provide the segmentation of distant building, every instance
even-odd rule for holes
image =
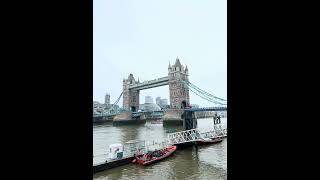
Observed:
[[[145,96],[145,103],[153,103],[153,100],[151,96]]]
[[[103,104],[105,105],[104,109],[107,110],[111,108],[112,106],[112,104]]]
[[[146,103],[144,104],[140,104],[139,107],[140,110],[143,111],[149,112],[150,111],[160,111],[161,109],[157,104],[151,103]]]
[[[110,94],[107,93],[105,96],[105,103],[103,104],[107,105],[110,105]]]
[[[168,100],[166,99],[161,99],[160,95],[159,97],[156,98],[156,104],[161,108],[165,108],[168,104]]]
[[[156,103],[157,105],[161,105],[161,97],[157,97],[156,99]]]
[[[104,111],[104,104],[101,104],[101,103],[97,101],[93,101],[93,108],[94,114],[101,113],[105,112]]]
[[[162,107],[166,107],[164,106],[168,105],[168,100],[166,99],[161,99],[160,106]]]
[[[106,112],[110,113],[114,113],[118,111],[119,109],[120,111],[120,109],[119,105],[116,105],[110,104],[108,108],[107,110],[106,108]]]
[[[97,101],[93,101],[93,107],[96,108],[103,108],[104,106],[104,105]]]

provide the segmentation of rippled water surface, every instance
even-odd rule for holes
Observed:
[[[112,180],[119,179],[156,180],[179,179],[227,179],[227,138],[225,138],[223,142],[218,144],[201,146],[196,147],[196,146],[176,151],[174,155],[164,160],[149,166],[140,166],[136,164],[130,164],[118,167],[94,174],[94,179],[108,179]],[[160,141],[167,137],[166,131],[172,129],[180,129],[176,127],[163,127],[162,124],[151,124],[148,120],[147,123],[142,125],[114,126],[110,123],[95,125],[93,131],[93,141],[94,163],[101,161],[105,158],[102,154],[106,153],[110,144],[117,143],[124,143],[130,140],[136,139],[145,140],[153,140]],[[198,127],[213,127],[213,122],[212,118],[207,118],[203,119],[198,119]],[[226,128],[227,118],[222,118],[222,126]]]

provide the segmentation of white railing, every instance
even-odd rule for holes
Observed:
[[[224,129],[220,126],[215,126],[215,128],[205,129],[194,129],[183,131],[173,133],[169,133],[168,136],[168,140],[170,144],[177,144],[189,142],[193,142],[199,140],[197,139],[211,138],[226,137],[227,135],[227,129]]]
[[[146,152],[151,151],[153,151],[166,148],[167,147],[173,145],[167,140],[166,140],[159,142],[155,142],[153,141],[152,143],[150,142],[146,144]]]

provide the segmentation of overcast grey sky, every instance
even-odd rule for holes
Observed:
[[[111,103],[114,103],[122,91],[122,81],[131,73],[141,81],[164,77],[168,75],[168,63],[174,64],[176,58],[178,55],[182,64],[188,66],[190,82],[212,94],[225,99],[227,98],[227,0],[94,0],[93,19],[93,100],[104,103],[104,95],[108,92],[111,97]],[[144,96],[148,95],[152,96],[154,100],[158,96],[169,99],[169,86],[161,87],[140,91],[140,103],[144,103]],[[191,104],[197,104],[201,106],[213,106],[213,104],[202,99],[194,94],[190,90],[190,98]],[[118,104],[122,107],[122,97]]]

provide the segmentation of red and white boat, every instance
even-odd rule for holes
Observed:
[[[166,148],[161,150],[150,152],[152,153],[147,153],[143,155],[136,156],[134,160],[131,162],[136,163],[142,165],[148,165],[156,162],[166,158],[173,154],[174,152],[177,148],[176,146],[170,146]]]

